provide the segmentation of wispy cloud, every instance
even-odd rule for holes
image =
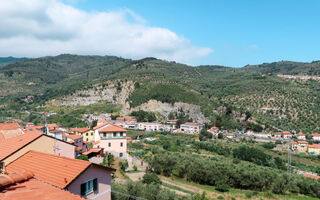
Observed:
[[[209,55],[213,50],[209,48],[195,46],[187,39],[165,28],[147,26],[146,20],[131,10],[127,9],[114,11],[98,12],[88,12],[77,9],[58,0],[11,0],[0,3],[0,27],[4,27],[0,30],[0,56],[28,56],[33,57],[49,55],[54,55],[62,53],[87,54],[106,55],[114,55],[132,58],[140,58],[148,56],[156,57],[161,59],[174,60],[182,62],[189,62],[195,59]]]

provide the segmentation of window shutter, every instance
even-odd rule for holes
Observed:
[[[93,181],[93,191],[97,191],[98,187],[98,182],[96,177]]]
[[[84,184],[81,184],[81,196],[84,196],[86,193],[86,183],[82,183]]]

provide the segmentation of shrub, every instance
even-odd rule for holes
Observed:
[[[223,192],[228,192],[230,188],[228,184],[224,181],[223,180],[219,180],[216,184],[216,188],[214,188],[218,191]]]
[[[81,155],[77,157],[77,159],[82,160],[89,161],[88,157],[84,155]]]
[[[152,184],[150,183],[158,184],[162,184],[161,180],[160,179],[155,173],[146,173],[143,177],[142,182],[146,184]]]

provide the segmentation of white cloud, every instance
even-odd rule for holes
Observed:
[[[23,56],[34,57],[50,55],[55,55],[63,53],[101,55],[113,55],[137,59],[149,56],[156,57],[161,59],[174,60],[182,62],[190,62],[194,59],[209,55],[213,51],[210,48],[198,47],[191,44],[189,40],[165,28],[153,27],[146,25],[146,20],[141,17],[129,9],[125,9],[116,11],[96,12],[86,12],[65,4],[58,0],[12,0],[8,1],[2,1],[0,5],[0,39],[0,56]]]

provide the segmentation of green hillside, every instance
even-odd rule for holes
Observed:
[[[233,129],[251,129],[253,124],[259,124],[267,130],[293,130],[307,132],[319,131],[320,110],[319,106],[320,100],[320,83],[313,81],[297,81],[282,79],[274,75],[278,73],[289,74],[317,74],[319,69],[319,62],[307,63],[282,62],[253,66],[247,66],[241,69],[219,66],[204,66],[194,67],[173,62],[164,61],[153,58],[147,58],[140,60],[132,60],[109,56],[87,56],[62,55],[54,57],[46,57],[8,64],[0,70],[0,99],[2,106],[8,110],[31,109],[36,106],[44,104],[47,100],[70,94],[79,89],[91,88],[108,80],[119,80],[126,81],[131,80],[135,82],[135,90],[128,99],[131,107],[135,107],[152,99],[170,103],[183,102],[201,105],[201,109],[205,116],[211,120],[211,124]],[[33,101],[26,103],[24,99],[28,96],[33,96]]]

